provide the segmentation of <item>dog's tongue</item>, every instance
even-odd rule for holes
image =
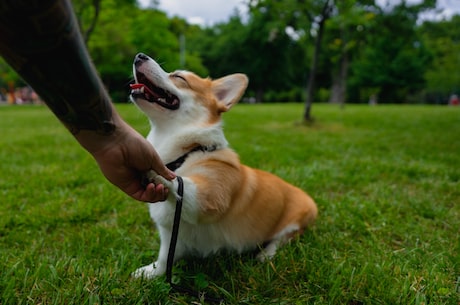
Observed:
[[[137,83],[133,84],[130,84],[131,92],[132,95],[135,96],[143,96],[141,97],[149,101],[153,102],[155,101],[151,100],[155,95],[153,93],[147,86],[141,83]]]
[[[130,88],[133,90],[143,88],[141,87],[145,87],[145,85],[143,84],[137,83],[135,84],[130,84]]]
[[[147,100],[148,100],[152,97],[155,97],[156,95],[151,89],[144,84],[140,83],[136,83],[134,84],[130,84],[130,87],[132,91],[132,93],[144,94]]]
[[[134,84],[130,84],[130,87],[133,92],[142,93],[147,93],[153,95],[154,95],[150,88],[149,88],[144,84],[140,83],[136,83]]]

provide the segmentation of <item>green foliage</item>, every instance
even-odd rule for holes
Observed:
[[[168,71],[172,71],[181,68],[179,57],[179,36],[188,31],[189,27],[183,20],[169,19],[165,13],[154,8],[141,9],[132,5],[129,1],[125,4],[117,0],[102,0],[102,12],[96,28],[88,43],[90,53],[105,83],[115,100],[122,101],[127,100],[127,84],[131,78],[132,62],[135,55],[139,52],[145,53],[155,59]],[[191,70],[203,73],[207,70],[202,65],[199,57],[192,53],[188,53],[186,59],[187,65]]]
[[[136,5],[136,0],[113,0],[109,2],[101,0],[71,0],[72,5],[77,18],[77,21],[85,43],[89,41],[90,37],[99,21],[99,18],[101,13],[101,9],[105,9],[106,4],[114,4],[118,7],[127,10],[133,9]]]
[[[137,10],[130,18],[132,22],[128,36],[131,38],[133,47],[135,47],[136,51],[145,53],[156,59],[168,70],[175,70],[179,65],[179,44],[178,37],[169,31],[170,22],[165,13],[155,10]]]
[[[97,25],[88,42],[88,48],[93,61],[106,86],[114,98],[122,101],[127,99],[127,92],[119,92],[129,80],[130,76],[130,69],[136,50],[131,41],[131,35],[124,34],[131,28],[126,22],[118,22],[116,21],[127,20],[127,12],[133,11],[130,5],[123,6],[116,0],[103,0],[101,5],[103,12],[100,17]]]
[[[147,53],[160,62],[166,70],[188,69],[202,76],[220,77],[229,73],[240,72],[248,74],[250,81],[247,95],[254,97],[259,101],[300,101],[304,99],[309,75],[316,75],[313,96],[316,101],[323,101],[328,95],[330,101],[343,103],[345,96],[347,102],[367,102],[371,94],[377,96],[380,102],[445,102],[450,94],[460,94],[460,61],[458,54],[460,15],[448,20],[432,21],[419,24],[422,12],[433,12],[436,0],[412,1],[401,1],[394,5],[378,6],[374,0],[282,0],[247,0],[249,15],[244,17],[234,14],[228,21],[205,28],[189,24],[180,17],[169,17],[158,9],[158,1],[151,1],[150,7],[141,9],[136,0],[72,0],[79,24],[92,58],[106,86],[116,101],[126,101],[129,89],[127,85],[131,79],[131,66],[134,55],[138,52]],[[0,64],[0,86],[4,91],[10,83],[15,86],[23,85],[18,76],[1,59]],[[312,73],[315,43],[319,35],[319,23],[326,17],[323,40],[316,62],[316,73]]]
[[[142,10],[136,5],[136,1],[128,0],[111,0],[83,1],[73,1],[74,8],[84,35],[93,24],[90,37],[88,36],[87,45],[91,56],[104,82],[114,99],[118,101],[127,101],[127,85],[131,77],[131,67],[133,59],[136,53],[143,52],[158,60],[166,70],[174,70],[180,68],[179,57],[179,36],[188,31],[189,27],[184,21],[176,18],[171,19],[163,12],[155,9],[155,3],[148,8]],[[191,53],[186,56],[189,69],[202,73],[206,71],[201,62],[200,58]],[[96,21],[95,18],[96,2],[99,6],[99,13]]]
[[[279,90],[290,90],[294,85],[301,86],[304,82],[296,77],[304,70],[304,51],[301,45],[287,34],[284,27],[273,13],[267,10],[254,10],[245,24],[239,15],[235,15],[226,23],[219,24],[211,28],[204,29],[202,35],[196,37],[190,44],[190,48],[200,54],[203,59],[203,63],[207,66],[212,77],[220,77],[231,73],[240,72],[247,74],[250,80],[249,89],[250,95],[255,95],[258,101],[263,101],[265,92]]]
[[[250,255],[222,254],[205,259],[188,259],[175,264],[174,273],[180,283],[223,296],[228,304],[454,304],[460,303],[459,272],[460,183],[460,144],[458,140],[460,108],[433,106],[347,106],[343,110],[329,105],[315,105],[317,124],[310,128],[295,123],[303,106],[297,104],[271,104],[267,105],[238,105],[224,115],[227,138],[245,164],[273,172],[310,193],[319,205],[319,217],[315,226],[303,235],[282,248],[271,262],[259,263]],[[190,304],[199,300],[175,293],[168,295],[169,289],[163,278],[149,281],[130,279],[130,273],[140,266],[151,262],[159,249],[159,241],[148,215],[147,206],[130,199],[105,180],[92,159],[45,107],[0,107],[0,129],[3,133],[0,143],[0,258],[0,304]],[[128,122],[145,135],[149,129],[148,122],[133,105],[118,105],[119,111]]]
[[[324,70],[329,71],[332,83],[331,87],[331,94],[329,97],[329,102],[343,104],[347,98],[347,87],[350,62],[357,60],[360,48],[365,46],[366,31],[370,28],[375,18],[375,7],[373,1],[364,1],[348,0],[337,2],[337,14],[331,17],[326,26],[325,42],[326,46],[322,55],[322,59],[326,61],[327,66]],[[322,88],[319,90],[326,90]]]
[[[380,88],[377,94],[381,102],[407,102],[410,95],[424,88],[425,83],[424,74],[429,63],[430,58],[428,50],[417,34],[415,29],[418,13],[417,9],[402,3],[390,11],[378,14],[368,26],[365,45],[358,57],[352,64],[350,84],[351,90],[357,94],[353,99],[366,101],[370,96],[362,96],[363,90],[367,91],[370,88]]]
[[[128,99],[126,85],[131,78],[132,62],[136,53],[141,52],[148,54],[162,62],[168,63],[169,67],[178,63],[175,56],[178,52],[178,40],[168,29],[170,22],[165,13],[152,9],[141,10],[128,4],[124,5],[115,0],[102,0],[102,12],[97,25],[88,43],[89,52],[104,82],[115,99],[123,101]]]
[[[184,66],[181,66],[180,58],[180,54],[177,55],[178,64],[174,69],[183,69],[191,71],[203,77],[209,76],[208,70],[203,63],[202,57],[199,52],[193,46],[194,41],[200,45],[203,31],[200,26],[196,25],[192,25],[188,24],[185,20],[177,17],[173,17],[170,21],[169,30],[177,37],[179,37],[179,45],[182,36],[183,42],[183,51],[185,55]],[[192,47],[189,46],[191,43]]]
[[[433,61],[426,72],[427,88],[428,92],[440,94],[445,100],[451,93],[460,93],[460,58],[458,50],[460,49],[460,16],[456,15],[450,20],[445,20],[437,22],[426,22],[420,27],[419,31],[423,37],[423,41],[428,45],[433,57]]]
[[[20,79],[17,74],[5,61],[1,56],[0,59],[0,88],[7,89],[9,86],[9,84],[14,84],[20,82]]]
[[[241,48],[245,45],[241,42],[244,38],[246,29],[239,16],[235,16],[230,19],[228,23],[219,24],[211,28],[204,29],[200,34],[189,40],[188,47],[194,52],[198,52],[203,59],[204,64],[208,67],[213,67],[210,71],[210,76],[214,78],[223,76],[230,73],[239,72],[240,67],[243,66],[245,48]]]

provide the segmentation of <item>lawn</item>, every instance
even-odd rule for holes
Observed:
[[[244,163],[272,172],[307,191],[318,202],[319,218],[313,228],[281,249],[272,262],[260,263],[250,255],[220,254],[205,260],[189,259],[175,264],[176,281],[223,296],[228,304],[460,304],[460,107],[434,106],[347,106],[342,111],[337,106],[314,104],[315,125],[309,127],[298,124],[302,111],[301,104],[271,104],[267,105],[238,105],[224,116],[227,138]],[[169,292],[169,287],[162,278],[150,281],[131,279],[130,273],[138,267],[151,262],[159,248],[159,239],[149,218],[146,205],[130,199],[103,178],[94,162],[46,108],[38,106],[0,107],[0,258],[0,304],[189,304],[200,300]],[[148,130],[147,121],[133,105],[118,105],[121,115],[144,135]]]

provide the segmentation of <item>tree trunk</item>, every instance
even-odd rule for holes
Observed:
[[[94,12],[94,14],[90,24],[87,29],[83,32],[83,38],[86,46],[88,43],[90,36],[93,32],[94,30],[99,17],[100,11],[100,4],[101,0],[93,0]]]
[[[101,0],[93,0],[91,1],[94,12],[87,29],[85,29],[82,20],[81,16],[85,13],[85,10],[88,10],[88,4],[82,2],[77,4],[73,2],[73,7],[77,18],[77,22],[84,41],[85,45],[87,45],[91,35],[95,29],[100,14],[101,6]]]
[[[346,85],[348,73],[348,67],[349,63],[348,59],[348,55],[345,50],[341,56],[339,64],[339,68],[333,76],[333,82],[331,90],[331,93],[329,101],[331,103],[335,103],[340,104],[342,108],[345,104],[346,96]]]
[[[314,97],[315,85],[316,75],[319,58],[319,53],[321,48],[321,44],[323,36],[325,23],[328,18],[329,18],[332,8],[328,1],[326,1],[321,14],[320,20],[318,23],[318,31],[315,42],[315,47],[311,65],[309,77],[307,87],[306,96],[305,109],[303,117],[303,121],[309,123],[313,122],[313,118],[311,115],[311,109]]]
[[[256,94],[256,103],[261,103],[263,102],[264,90],[264,89],[259,87],[258,89],[257,87]]]
[[[345,103],[346,97],[346,87],[348,72],[349,61],[347,47],[347,35],[345,25],[341,22],[340,31],[342,44],[340,56],[339,61],[337,64],[337,69],[334,69],[332,77],[333,81],[329,102],[339,104],[343,108]]]
[[[315,84],[317,68],[319,56],[319,52],[321,47],[321,42],[323,33],[324,23],[324,19],[320,21],[319,26],[318,33],[315,42],[315,46],[314,53],[312,59],[311,65],[310,72],[307,85],[305,109],[304,116],[303,118],[305,122],[312,122],[313,120],[311,114],[311,110],[312,104],[314,97]]]

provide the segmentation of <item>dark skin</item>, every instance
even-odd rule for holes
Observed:
[[[108,180],[134,199],[147,202],[156,202],[166,199],[168,192],[161,184],[157,185],[151,183],[146,186],[142,185],[142,177],[148,170],[153,170],[170,181],[175,177],[174,173],[167,169],[152,146],[120,117],[113,105],[89,57],[80,34],[70,2],[66,0],[1,0],[0,5],[0,54],[43,99],[47,105],[78,141],[96,160],[102,172]]]

